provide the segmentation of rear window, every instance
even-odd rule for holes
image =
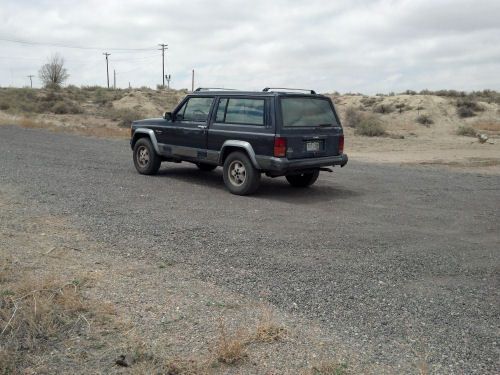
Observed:
[[[255,125],[264,125],[264,99],[224,98],[226,99],[220,99],[216,118],[216,122],[225,123]]]
[[[283,126],[287,127],[324,126],[336,125],[337,121],[329,100],[325,99],[299,97],[301,98],[282,98],[281,103]]]

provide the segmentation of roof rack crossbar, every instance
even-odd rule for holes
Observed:
[[[307,89],[289,88],[280,88],[282,87],[276,88],[267,87],[262,90],[263,92],[276,91],[299,91],[308,92],[311,94],[315,95],[317,93],[313,90]]]
[[[195,92],[206,91],[236,91],[236,89],[224,88],[211,88],[199,87],[195,89]]]

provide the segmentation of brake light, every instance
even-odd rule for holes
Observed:
[[[343,154],[344,150],[344,135],[340,135],[339,140],[339,144],[338,151],[339,149],[339,154]]]
[[[286,155],[286,149],[287,147],[286,142],[286,138],[280,137],[275,137],[274,142],[274,156],[277,157],[285,157]]]

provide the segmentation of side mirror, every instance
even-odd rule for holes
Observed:
[[[163,117],[164,119],[168,121],[172,121],[173,120],[173,116],[172,112],[164,112]]]

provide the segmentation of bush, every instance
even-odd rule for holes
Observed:
[[[474,100],[469,98],[464,98],[462,99],[457,100],[456,104],[457,108],[457,113],[460,117],[464,118],[468,117],[472,117],[476,115],[476,112],[485,110],[485,109]]]
[[[140,111],[134,109],[130,109],[124,108],[126,109],[117,109],[113,111],[112,118],[115,120],[119,121],[118,126],[121,127],[125,128],[130,127],[132,122],[136,120],[140,119],[144,116],[143,115]]]
[[[373,107],[373,112],[377,113],[386,114],[390,113],[394,111],[394,107],[390,104],[380,104]]]
[[[475,137],[477,134],[476,130],[470,126],[464,125],[462,125],[457,129],[456,134],[460,136],[466,136]]]
[[[408,104],[402,103],[397,103],[395,106],[395,107],[399,113],[401,113],[407,110],[413,109],[411,108],[413,107],[406,105]]]
[[[57,102],[52,106],[51,111],[56,114],[76,114],[81,113],[83,112],[82,108],[74,103],[70,102],[60,101],[61,102]]]
[[[363,114],[357,109],[353,107],[347,107],[346,109],[344,121],[345,126],[349,127],[354,128],[360,123],[363,117]]]
[[[10,107],[11,106],[7,103],[2,102],[1,104],[0,102],[0,110],[8,110]]]
[[[430,125],[434,123],[434,122],[430,116],[425,114],[422,114],[416,118],[417,123],[424,125],[428,127]]]
[[[379,119],[372,115],[368,115],[363,117],[363,118],[356,127],[356,134],[366,136],[381,136],[386,135],[385,129]]]
[[[378,97],[363,97],[360,101],[361,104],[366,107],[370,107],[382,100],[382,98]]]

